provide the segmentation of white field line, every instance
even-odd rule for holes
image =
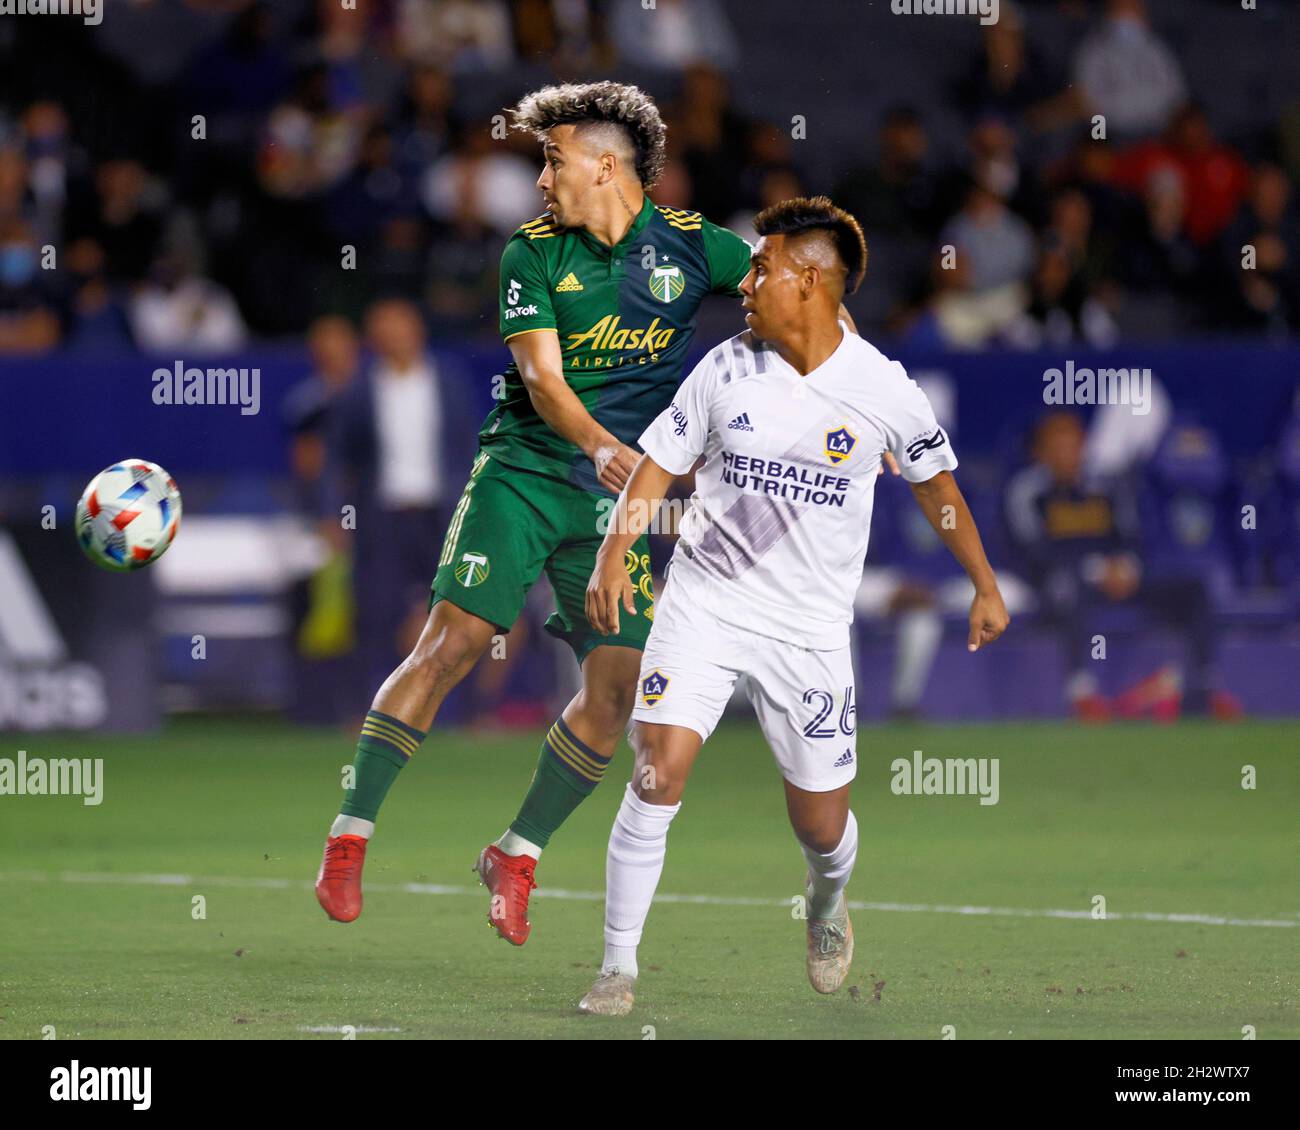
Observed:
[[[301,1025],[295,1030],[306,1033],[343,1034],[350,1029],[355,1034],[380,1033],[400,1033],[402,1029],[394,1027],[348,1026],[307,1026]]]
[[[203,877],[185,874],[143,874],[64,872],[22,872],[0,872],[0,881],[58,882],[94,885],[112,885],[198,887],[222,887],[277,890],[310,890],[312,882],[280,878]],[[1080,909],[1034,909],[932,904],[849,901],[849,909],[882,912],[946,914],[985,917],[1039,918],[1093,920],[1092,911]],[[1268,919],[1240,918],[1194,913],[1113,912],[1106,914],[1106,921],[1134,921],[1243,927],[1300,928],[1300,919]],[[662,894],[655,895],[655,903],[756,907],[789,907],[792,900],[735,896]],[[482,897],[485,888],[478,886],[413,883],[401,884],[365,883],[365,892]],[[571,901],[604,901],[604,893],[545,888],[536,890],[534,897]]]

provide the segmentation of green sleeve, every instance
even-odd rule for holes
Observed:
[[[546,264],[541,250],[524,235],[515,235],[507,244],[501,259],[499,282],[499,320],[501,336],[506,339],[531,330],[554,329],[556,325]]]
[[[710,270],[711,292],[734,296],[739,294],[739,285],[749,270],[749,260],[753,249],[750,244],[730,230],[704,220],[702,228],[703,241]]]

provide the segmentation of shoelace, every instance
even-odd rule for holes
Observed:
[[[326,879],[348,878],[347,869],[354,861],[355,856],[360,854],[360,849],[353,841],[345,840],[341,840],[327,846],[324,873]]]
[[[537,887],[537,880],[533,878],[533,871],[532,867],[521,867],[515,874],[520,876],[520,878],[528,880],[528,887],[529,891],[536,891]]]
[[[828,955],[843,947],[846,940],[845,930],[837,924],[829,921],[814,923],[812,927],[815,943],[819,952],[823,955]]]

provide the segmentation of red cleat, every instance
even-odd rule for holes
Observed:
[[[1077,697],[1072,704],[1075,715],[1078,720],[1086,724],[1096,724],[1108,722],[1112,719],[1112,709],[1108,700],[1102,696],[1094,693]]]
[[[1209,692],[1209,712],[1211,717],[1218,721],[1237,721],[1244,717],[1244,708],[1241,700],[1230,692],[1219,690]]]
[[[489,910],[488,921],[501,937],[517,947],[523,945],[529,936],[531,925],[527,918],[528,903],[531,890],[535,889],[534,872],[537,860],[527,855],[512,856],[505,853],[493,843],[482,851],[474,868],[492,896]]]
[[[328,837],[320,870],[317,877],[315,889],[319,903],[332,920],[349,923],[359,917],[362,909],[361,875],[368,841],[362,836],[346,835]]]

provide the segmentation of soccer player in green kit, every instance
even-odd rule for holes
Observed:
[[[544,167],[538,181],[547,211],[521,226],[505,247],[500,268],[500,329],[514,359],[504,373],[504,395],[484,423],[469,480],[451,519],[432,586],[430,615],[415,648],[379,689],[362,728],[354,765],[355,779],[329,835],[316,887],[321,906],[336,921],[352,921],[361,913],[361,867],[380,805],[397,773],[424,740],[446,695],[471,670],[498,632],[510,630],[532,585],[545,570],[557,600],[546,630],[569,643],[581,668],[583,686],[548,731],[530,788],[506,834],[482,851],[475,868],[492,895],[488,920],[511,944],[522,945],[528,937],[527,907],[537,861],[553,833],[600,781],[627,726],[654,606],[648,542],[643,535],[625,556],[637,607],[613,637],[596,633],[585,616],[585,596],[613,496],[622,490],[640,454],[630,446],[670,401],[680,382],[699,304],[710,292],[734,296],[749,269],[750,247],[743,239],[691,212],[656,206],[646,195],[663,169],[666,131],[654,101],[634,86],[600,82],[547,87],[525,97],[513,111],[514,127],[534,133],[543,143]]]

